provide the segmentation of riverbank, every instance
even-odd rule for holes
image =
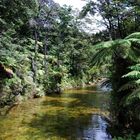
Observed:
[[[4,90],[5,88],[4,93],[5,91],[4,96],[7,91],[7,97],[5,96],[6,97],[5,98],[1,98],[0,113],[1,114],[5,114],[13,107],[17,105],[27,101],[28,100],[30,100],[36,98],[41,98],[48,95],[53,94],[60,94],[66,90],[80,88],[80,85],[82,84],[77,83],[73,80],[71,83],[69,79],[69,84],[67,81],[67,85],[65,81],[66,86],[65,84],[64,86],[64,83],[61,85],[59,91],[55,91],[57,90],[55,89],[50,92],[46,92],[46,93],[42,90],[44,89],[38,88],[34,86],[30,92],[30,93],[27,94],[23,93],[19,93],[17,94],[12,92],[16,92],[13,90],[14,91],[10,91],[11,93],[11,97],[12,95],[11,100],[8,96],[9,92],[8,94],[9,90],[8,92],[6,89],[5,87]],[[82,87],[85,87],[86,86],[84,83]],[[20,86],[19,84],[18,86]],[[27,88],[28,90],[28,87]]]
[[[8,113],[11,109],[19,104],[23,104],[22,103],[27,101],[28,100],[34,99],[37,98],[42,98],[49,95],[54,94],[61,94],[66,91],[71,90],[75,90],[83,88],[87,88],[98,87],[98,89],[100,88],[100,84],[103,79],[99,79],[101,78],[97,79],[94,82],[93,84],[93,82],[85,83],[77,81],[72,80],[66,83],[67,82],[62,83],[61,93],[56,92],[52,92],[48,94],[41,94],[41,96],[37,94],[38,95],[35,95],[27,97],[23,95],[17,95],[12,103],[10,103],[0,107],[0,114],[3,115]],[[44,91],[39,91],[42,92]],[[33,94],[28,94],[31,95]]]
[[[96,87],[101,90],[103,91],[105,89],[101,89],[101,84],[103,80],[104,82],[105,78],[99,78],[95,80],[93,81],[95,82],[87,82],[86,79],[84,83],[83,81],[85,80],[77,79],[79,80],[69,79],[65,80],[67,79],[62,80],[62,82],[60,86],[59,84],[60,90],[59,88],[59,92],[55,92],[53,89],[53,91],[48,93],[44,93],[44,91],[39,89],[37,90],[39,91],[35,92],[34,93],[35,89],[32,90],[32,93],[25,95],[27,94],[21,94],[15,95],[14,100],[10,103],[9,101],[8,104],[6,104],[0,107],[0,113],[1,115],[6,114],[15,106],[19,104],[23,104],[22,103],[35,98],[41,98],[45,96],[47,96],[53,94],[60,94],[66,91],[71,90],[75,90],[88,87]]]

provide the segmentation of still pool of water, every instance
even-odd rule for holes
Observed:
[[[7,115],[0,116],[0,140],[112,140],[111,135],[107,132],[107,128],[108,124],[105,118],[109,116],[108,110],[109,94],[104,93],[96,90],[96,87],[74,90],[69,90],[60,95],[55,95],[49,96],[42,98],[37,99],[29,100],[12,108]]]

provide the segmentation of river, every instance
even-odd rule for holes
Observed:
[[[29,100],[13,107],[8,113],[8,114],[0,116],[0,140],[112,140],[111,135],[107,131],[108,123],[105,118],[109,116],[108,108],[109,106],[109,94],[103,92],[96,89],[96,87],[89,87],[84,89],[70,90],[66,91],[60,95],[54,95],[48,96],[41,98]]]

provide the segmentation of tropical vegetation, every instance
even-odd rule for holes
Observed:
[[[88,1],[81,11],[74,10],[73,8],[65,5],[63,7],[51,0],[0,0],[0,80],[0,104],[1,108],[30,98],[34,98],[54,93],[60,94],[62,90],[71,88],[82,87],[90,83],[94,83],[99,78],[106,78],[112,87],[111,98],[111,117],[115,127],[118,126],[126,130],[132,130],[138,134],[140,127],[140,63],[140,29],[139,25],[140,19],[140,9],[138,1],[114,0],[108,0]],[[103,28],[101,31],[88,33],[85,25],[87,21],[91,26],[94,21],[89,16],[100,15],[102,19],[99,23]]]

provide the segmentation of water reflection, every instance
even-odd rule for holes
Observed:
[[[37,99],[28,101],[12,109],[8,115],[4,117],[0,116],[0,126],[1,124],[0,133],[0,140],[111,140],[111,136],[106,131],[108,123],[104,118],[109,114],[107,110],[108,107],[109,95],[97,91],[96,88],[86,88],[88,89],[70,90],[67,91],[61,95],[54,95],[46,97],[42,99]]]
[[[104,119],[102,116],[98,115],[93,115],[92,118],[90,126],[85,130],[84,129],[83,136],[83,140],[112,140],[112,139],[111,135],[107,132],[107,128],[108,124]]]

